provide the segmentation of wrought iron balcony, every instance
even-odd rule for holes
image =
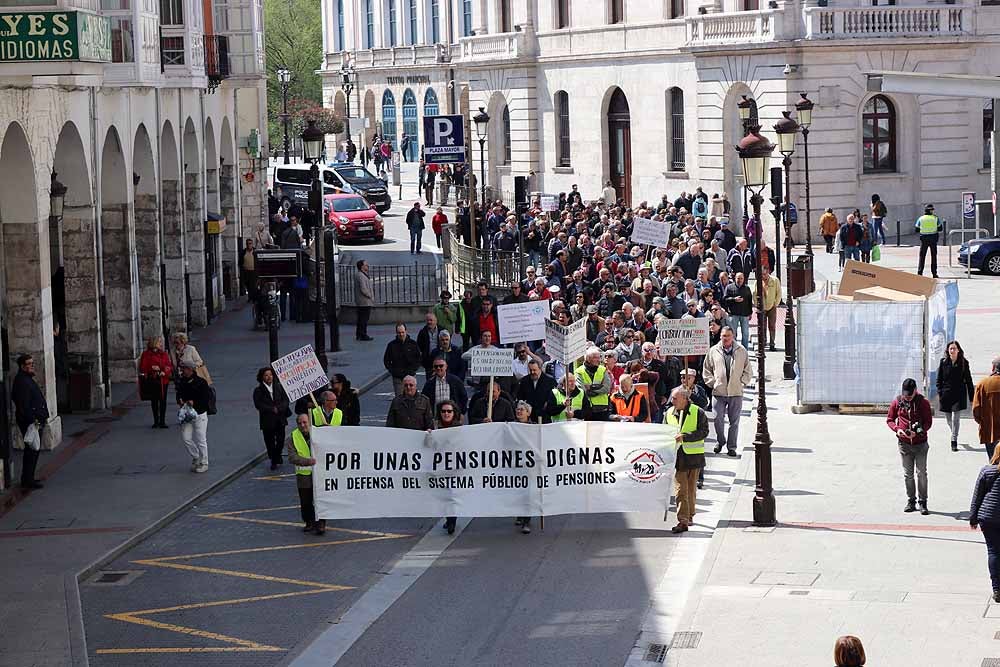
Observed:
[[[225,79],[230,76],[230,66],[228,44],[228,36],[205,34],[204,39],[204,54],[205,72],[209,82],[209,92],[213,92],[221,83]]]

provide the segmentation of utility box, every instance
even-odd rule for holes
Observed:
[[[812,256],[806,255],[800,255],[794,258],[789,269],[789,283],[788,288],[790,295],[794,298],[802,297],[814,291],[813,268]]]

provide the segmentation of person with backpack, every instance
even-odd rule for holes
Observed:
[[[871,223],[874,230],[876,244],[885,244],[884,218],[887,214],[887,210],[886,206],[878,194],[871,195]]]
[[[186,406],[195,412],[194,416],[188,417],[182,422],[181,431],[182,440],[192,458],[191,471],[197,473],[208,472],[208,455],[207,428],[213,400],[211,386],[195,372],[197,368],[194,362],[184,361],[180,363],[181,375],[176,385],[177,403],[180,407]]]
[[[901,394],[891,403],[886,419],[888,427],[896,434],[902,463],[905,484],[908,500],[903,512],[912,512],[918,509],[922,515],[928,515],[927,500],[927,474],[928,432],[932,425],[932,411],[929,401],[916,390],[916,380],[908,378],[902,383]],[[914,482],[914,469],[916,469],[916,488]]]
[[[867,263],[871,262],[873,248],[876,246],[875,233],[874,228],[868,220],[868,215],[862,215],[860,223],[862,230],[862,238],[859,247],[862,262]]]
[[[845,261],[851,259],[858,261],[861,259],[860,248],[864,235],[864,231],[857,218],[854,214],[850,214],[847,218],[846,223],[842,226],[838,235],[841,247],[843,250]]]

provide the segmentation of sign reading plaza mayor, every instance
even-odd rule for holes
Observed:
[[[497,315],[500,338],[500,343],[505,344],[526,341],[540,340],[544,338],[546,329],[545,321],[550,311],[548,300],[538,300],[521,303],[515,303],[497,306]]]
[[[406,430],[369,427],[314,429],[310,441],[317,463],[312,471],[316,515],[324,520],[379,517],[502,516],[526,516],[610,512],[659,511],[667,507],[672,487],[675,450],[664,425],[627,423],[567,422],[558,424],[491,423],[425,432]]]
[[[508,376],[513,373],[513,358],[514,352],[512,348],[504,348],[493,347],[489,348],[474,348],[470,357],[469,374],[475,377]]]
[[[669,244],[670,230],[670,224],[665,222],[659,222],[644,218],[634,218],[632,232],[630,238],[633,243],[640,244],[651,245],[657,247],[665,247]]]
[[[82,61],[111,62],[111,31],[110,18],[83,11],[40,11],[32,12],[0,13],[0,62]]]
[[[272,367],[287,395],[290,401],[295,401],[328,384],[329,380],[318,360],[311,345],[307,345],[272,362]]]
[[[661,354],[669,356],[706,355],[709,349],[709,318],[696,318],[672,319],[660,318],[657,324],[658,333],[656,343]]]
[[[460,163],[465,162],[464,119],[461,115],[424,116],[424,157],[427,164]]]
[[[545,319],[545,347],[548,354],[567,365],[583,356],[588,345],[586,334],[586,319],[581,319],[565,326],[551,320]]]

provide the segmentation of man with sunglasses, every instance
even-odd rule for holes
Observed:
[[[448,372],[448,363],[445,357],[439,356],[434,358],[432,365],[432,372],[424,386],[421,393],[429,399],[432,405],[437,406],[443,402],[449,400],[454,402],[464,415],[468,402],[468,398],[464,383],[460,378]]]

